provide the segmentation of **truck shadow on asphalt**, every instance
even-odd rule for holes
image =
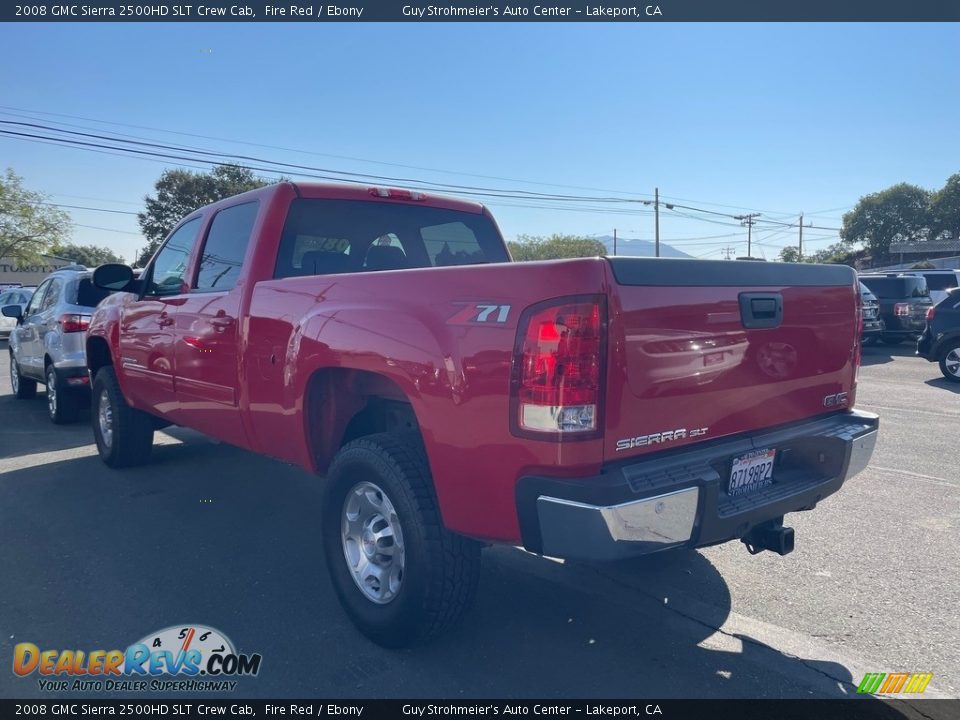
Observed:
[[[949,381],[942,377],[938,377],[923,381],[926,385],[947,391],[956,394],[960,394],[960,383],[954,383]],[[935,367],[939,373],[939,368],[936,366],[932,366]]]
[[[195,433],[175,430],[181,444],[155,447],[154,463],[121,471],[106,469],[94,455],[21,468],[0,475],[0,562],[13,592],[0,599],[0,611],[8,631],[0,640],[0,655],[10,658],[14,642],[29,641],[48,647],[124,647],[152,631],[180,623],[203,623],[225,632],[242,652],[260,652],[264,664],[257,678],[240,678],[236,697],[411,698],[621,698],[748,697],[851,697],[858,681],[842,663],[790,655],[748,634],[723,628],[731,613],[731,595],[724,579],[704,555],[694,552],[656,556],[613,567],[562,563],[507,547],[486,549],[478,601],[461,625],[426,646],[400,651],[380,649],[360,635],[342,613],[329,583],[320,546],[318,515],[322,481],[295,468],[227,446],[211,443]],[[16,678],[0,674],[0,696],[39,697],[36,681]],[[69,598],[69,613],[58,599]]]
[[[862,365],[866,366],[884,364],[891,362],[894,357],[914,358],[918,362],[926,362],[915,355],[916,347],[916,343],[912,341],[893,346],[884,344],[879,342],[862,348]]]

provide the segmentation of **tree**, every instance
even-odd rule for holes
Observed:
[[[932,220],[931,239],[960,239],[960,172],[949,177],[943,188],[934,193],[931,198],[930,205]]]
[[[606,254],[606,248],[602,242],[593,238],[581,236],[558,234],[554,234],[550,236],[540,236],[518,235],[516,242],[508,242],[508,247],[512,258],[516,261],[525,261],[602,256]]]
[[[787,262],[794,263],[803,261],[800,255],[798,248],[793,246],[787,246],[782,249],[779,256],[782,262]]]
[[[109,248],[92,244],[84,245],[78,245],[71,243],[63,243],[57,242],[50,247],[49,254],[89,267],[95,267],[107,263],[122,263],[124,259],[116,254]]]
[[[70,233],[70,215],[49,203],[48,196],[42,193],[25,189],[21,178],[8,168],[0,181],[0,258],[10,258],[20,261],[30,261],[47,252],[51,244],[61,241]]]
[[[900,183],[880,192],[862,197],[854,209],[843,216],[843,224],[840,234],[842,241],[848,244],[863,243],[877,260],[890,256],[890,242],[910,242],[924,240],[930,235],[931,221],[931,194],[920,187],[906,183]]]
[[[145,197],[146,210],[138,214],[139,225],[148,242],[136,260],[136,265],[141,266],[147,262],[162,241],[179,220],[200,207],[230,196],[267,185],[269,181],[255,175],[251,170],[233,165],[219,165],[210,172],[199,172],[177,169],[164,171],[155,185],[156,197]]]

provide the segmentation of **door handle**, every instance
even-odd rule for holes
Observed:
[[[780,326],[783,315],[783,299],[781,294],[776,292],[764,293],[748,293],[739,293],[739,302],[741,321],[744,327],[748,329],[775,328]]]

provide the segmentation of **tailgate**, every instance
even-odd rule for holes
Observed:
[[[609,362],[604,456],[609,461],[741,433],[755,431],[820,415],[853,404],[855,344],[859,336],[857,277],[852,269],[841,266],[748,262],[613,258],[608,262],[612,273]],[[836,394],[849,394],[837,404]]]

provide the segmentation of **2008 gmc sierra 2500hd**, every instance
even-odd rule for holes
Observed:
[[[172,422],[327,475],[321,523],[331,580],[346,611],[365,634],[383,645],[400,646],[431,636],[458,619],[476,591],[481,545],[505,542],[550,556],[606,561],[674,547],[700,547],[741,538],[750,550],[792,551],[793,531],[782,524],[784,513],[811,509],[866,465],[875,444],[878,417],[853,410],[860,353],[860,307],[857,277],[849,267],[802,264],[611,258],[512,264],[499,230],[483,205],[407,191],[283,182],[202,207],[179,223],[137,280],[127,266],[107,265],[96,270],[97,285],[115,291],[95,311],[87,337],[95,436],[101,459],[114,468],[147,460],[155,429]]]

